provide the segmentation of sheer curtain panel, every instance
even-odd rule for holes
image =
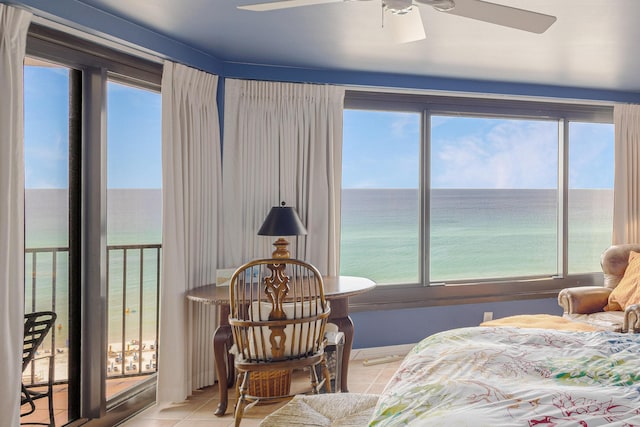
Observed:
[[[612,244],[640,243],[640,105],[614,105],[615,145],[614,163],[615,161],[614,192],[613,239]]]
[[[296,209],[308,231],[307,236],[289,238],[291,255],[312,263],[324,274],[337,275],[339,267],[340,194],[341,182],[341,155],[344,89],[336,86],[227,79],[225,83],[225,114],[223,164],[223,191],[224,247],[223,260],[226,268],[237,266],[250,259],[270,256],[273,250],[272,244],[275,239],[256,235],[270,208],[283,201]]]
[[[0,104],[0,198],[0,279],[0,330],[2,331],[3,343],[0,347],[0,376],[2,383],[0,390],[0,426],[19,426],[20,400],[20,390],[22,370],[22,351],[24,316],[24,179],[23,66],[26,44],[26,36],[31,17],[31,13],[0,3],[0,93],[2,97]]]
[[[218,255],[218,209],[221,196],[220,133],[216,100],[218,77],[178,64],[165,62],[162,81],[163,243],[158,372],[158,402],[175,402],[184,400],[194,389],[214,383],[214,371],[211,339],[215,325],[216,313],[213,307],[195,307],[187,303],[185,294],[188,290],[214,282]],[[208,329],[199,331],[200,326]]]

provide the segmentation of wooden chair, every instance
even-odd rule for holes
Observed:
[[[37,359],[48,358],[48,376],[46,386],[36,385],[32,385],[26,386],[22,383],[21,402],[21,406],[25,405],[29,405],[29,409],[20,415],[22,417],[32,414],[36,409],[35,400],[48,397],[49,423],[35,422],[26,422],[21,424],[26,425],[43,425],[55,427],[55,423],[53,409],[53,387],[54,365],[53,355],[37,357],[37,351],[54,324],[57,316],[54,312],[44,311],[25,314],[24,325],[23,356],[23,361],[22,372],[24,373],[27,367]],[[44,392],[38,389],[45,387]],[[37,391],[34,387],[38,387]]]
[[[314,266],[299,260],[291,259],[263,259],[247,263],[236,270],[230,280],[230,310],[229,323],[232,328],[234,341],[235,367],[238,373],[236,386],[238,398],[235,409],[235,426],[239,426],[245,410],[258,403],[281,401],[292,397],[290,390],[291,373],[293,369],[308,368],[312,393],[317,394],[323,386],[330,392],[330,379],[324,356],[324,332],[330,309],[325,299],[322,276]],[[317,370],[323,374],[324,379],[319,382]]]

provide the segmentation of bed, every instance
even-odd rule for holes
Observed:
[[[410,352],[385,388],[375,407],[368,426],[491,426],[590,426],[606,425],[621,426],[640,425],[640,334],[625,334],[609,332],[581,332],[551,329],[479,326],[446,331],[425,338]]]

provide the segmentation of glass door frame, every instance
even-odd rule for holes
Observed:
[[[160,91],[162,64],[130,55],[37,23],[31,23],[27,39],[27,56],[58,64],[70,69],[69,108],[69,331],[69,361],[68,420],[110,418],[109,424],[119,421],[107,415],[109,404],[106,400],[107,331],[106,296],[106,169],[106,93],[108,75],[113,75],[120,81],[129,81],[136,86]],[[145,402],[150,403],[155,399],[155,393],[145,393]],[[118,411],[118,416],[125,419],[130,413],[126,409]],[[133,403],[140,410],[140,398]]]

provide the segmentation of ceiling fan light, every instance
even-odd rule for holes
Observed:
[[[455,0],[415,0],[416,2],[427,5],[431,6],[437,10],[443,12],[452,11],[455,7]]]
[[[403,15],[398,15],[391,12],[386,13],[385,29],[391,37],[391,39],[397,43],[408,43],[425,39],[426,37],[424,26],[421,17],[420,11],[418,7],[414,7],[407,13]]]
[[[382,4],[385,10],[387,10],[395,15],[404,15],[408,13],[412,10],[412,0],[383,0]]]
[[[413,6],[410,6],[410,7],[403,9],[388,9],[392,14],[400,16],[405,15],[413,10]]]

